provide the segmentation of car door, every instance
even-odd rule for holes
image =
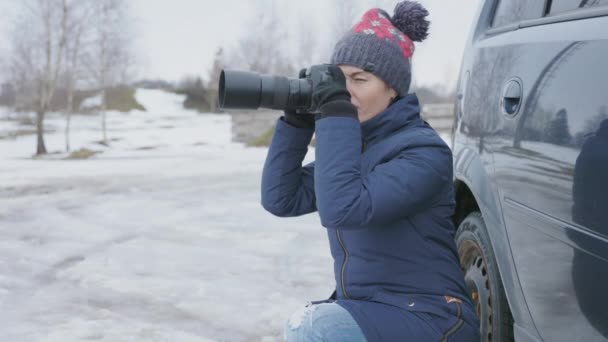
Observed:
[[[495,134],[486,142],[494,158],[494,171],[513,257],[525,299],[536,327],[542,338],[547,341],[608,341],[608,190],[608,122],[608,6],[607,0],[554,0],[544,2],[540,19],[526,19],[500,26],[501,11],[521,10],[508,5],[497,6],[496,26],[485,41],[483,60],[500,64],[495,74],[489,101],[495,101],[494,110],[489,113]]]

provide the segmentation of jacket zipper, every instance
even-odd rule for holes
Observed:
[[[341,285],[343,293],[346,299],[350,299],[349,295],[348,295],[346,290],[344,278],[345,278],[345,273],[346,265],[348,260],[349,254],[343,242],[339,229],[337,229],[336,232],[338,240],[342,248],[345,255],[342,266],[341,271]]]
[[[336,229],[336,235],[345,255],[342,265],[341,270],[341,286],[343,294],[346,299],[350,299],[350,298],[346,290],[345,283],[345,279],[344,281],[346,267],[349,256],[349,254],[345,246],[341,236],[340,231],[339,229]],[[365,139],[362,139],[362,147],[361,152],[362,154],[365,150],[367,146]]]

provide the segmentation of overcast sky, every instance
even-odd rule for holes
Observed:
[[[160,78],[175,81],[187,75],[199,75],[205,78],[211,65],[217,46],[234,44],[243,33],[247,31],[256,14],[255,1],[246,0],[127,0],[131,8],[135,44],[138,60],[137,75],[142,78]],[[431,28],[429,38],[418,45],[414,58],[414,78],[417,83],[427,85],[453,83],[457,77],[465,41],[480,0],[419,0],[430,11]],[[279,14],[291,23],[290,18],[309,18],[314,21],[332,20],[332,13],[328,0],[308,0],[304,1],[286,0],[276,0],[280,9]],[[9,20],[1,20],[0,25],[1,34],[0,52],[5,56],[8,37]],[[20,0],[0,0],[0,11],[10,18],[11,10]],[[369,0],[358,0],[363,7],[371,7],[377,1]],[[378,1],[382,3],[394,3],[398,1]],[[392,15],[392,7],[386,9]]]

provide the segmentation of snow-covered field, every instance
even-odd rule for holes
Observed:
[[[108,113],[108,147],[96,143],[101,137],[99,116],[74,116],[72,124],[71,146],[73,151],[83,147],[102,152],[86,160],[67,160],[65,151],[38,160],[31,158],[35,148],[35,135],[19,136],[13,139],[0,139],[0,341],[276,341],[281,339],[283,322],[309,300],[328,296],[334,285],[331,262],[325,232],[315,214],[291,219],[279,219],[265,212],[259,204],[259,182],[266,150],[231,143],[230,117],[223,115],[202,115],[181,109],[181,96],[150,90],[138,90],[137,96],[148,112]],[[64,150],[64,117],[60,114],[49,114],[45,126],[55,132],[45,135],[48,152]],[[0,111],[0,136],[18,129],[18,122],[5,120],[16,115]]]

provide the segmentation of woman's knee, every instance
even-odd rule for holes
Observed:
[[[346,310],[337,304],[333,303],[324,303],[310,306],[309,306],[295,312],[285,324],[284,333],[285,340],[289,342],[305,341],[310,342],[335,341],[365,341],[362,331],[354,320]]]
[[[290,318],[286,322],[284,328],[284,333],[285,341],[305,341],[305,337],[310,334],[310,328],[312,325],[311,318],[312,320],[312,311],[316,310],[315,306],[308,306],[300,309],[293,313]]]

